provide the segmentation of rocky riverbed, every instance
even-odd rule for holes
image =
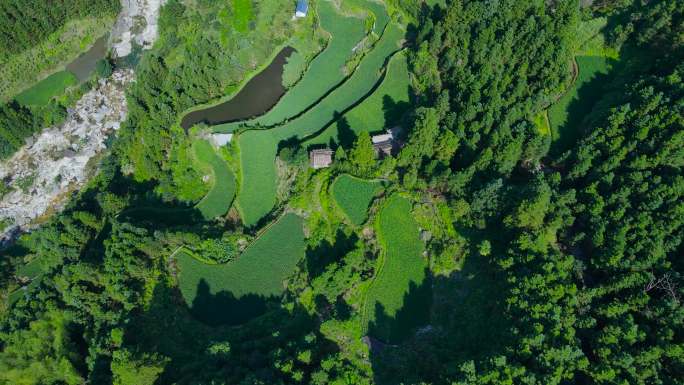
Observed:
[[[161,6],[165,3],[165,0],[121,0],[122,10],[113,29],[111,38],[112,46],[112,51],[115,57],[122,57],[131,53],[134,43],[145,49],[150,48],[156,39],[158,34],[158,18]]]
[[[9,159],[0,162],[0,216],[0,243],[39,222],[40,218],[60,210],[74,191],[78,191],[97,170],[97,159],[106,149],[106,139],[117,129],[126,117],[127,109],[125,94],[126,86],[135,79],[133,70],[117,70],[109,79],[101,80],[96,88],[85,94],[69,112],[66,121],[62,125],[46,128],[36,136],[29,139],[24,147]],[[122,10],[112,30],[110,40],[111,56],[123,57],[132,53],[134,44],[148,50],[158,38],[158,18],[161,7],[167,0],[121,0]]]
[[[95,158],[106,149],[105,142],[108,136],[119,128],[127,113],[125,94],[126,85],[134,80],[133,70],[119,70],[114,72],[110,78],[100,80],[97,87],[84,95],[68,113],[66,121],[61,125],[44,129],[39,135],[30,139],[26,145],[9,159],[0,163],[0,177],[6,187],[0,200],[0,221],[5,225],[1,234],[5,235],[18,227],[23,228],[47,213],[60,209],[69,197],[69,193],[82,187],[96,168],[91,159]]]

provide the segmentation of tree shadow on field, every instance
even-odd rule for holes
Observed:
[[[137,226],[155,230],[161,226],[168,227],[181,225],[186,226],[193,224],[206,222],[201,212],[191,205],[165,200],[155,192],[158,183],[152,181],[146,182],[138,182],[128,176],[122,174],[118,168],[104,163],[103,168],[104,179],[109,179],[107,191],[122,199],[130,197],[127,206],[120,210],[116,216],[119,221],[129,222]],[[103,208],[108,206],[109,198],[98,196],[99,189],[91,189],[85,193],[93,196],[88,197],[93,203]]]
[[[339,228],[336,233],[333,243],[327,240],[324,240],[314,247],[308,247],[305,254],[306,265],[308,273],[310,279],[314,279],[323,273],[327,266],[338,261],[345,255],[354,249],[359,237],[354,233],[347,235]]]
[[[387,344],[397,344],[402,342],[408,338],[416,329],[429,323],[430,319],[430,311],[432,299],[432,290],[431,279],[426,268],[425,273],[425,278],[419,285],[414,282],[410,282],[408,292],[404,294],[402,307],[392,316],[388,315],[386,310],[382,304],[376,302],[374,305],[374,320],[369,323],[368,328],[368,335]]]
[[[137,225],[151,229],[157,229],[160,225],[165,227],[184,226],[191,224],[201,223],[205,221],[201,213],[197,208],[190,206],[165,202],[158,200],[146,200],[124,210],[119,214],[119,218],[124,221],[135,223]]]
[[[424,285],[419,287],[413,286],[405,298],[405,304],[395,317],[388,317],[382,307],[376,306],[376,322],[369,327],[369,335],[378,339],[369,353],[376,384],[415,383],[443,383],[444,365],[454,369],[471,360],[486,359],[499,352],[512,341],[510,321],[505,315],[505,301],[507,290],[505,281],[498,273],[491,257],[483,257],[472,251],[466,260],[462,269],[447,276],[434,276],[429,279],[429,294],[423,293]],[[422,323],[410,319],[420,320],[420,306],[426,295],[430,295],[429,326],[418,328]],[[385,345],[386,341],[396,343],[398,337],[399,345]]]
[[[383,95],[383,112],[385,120],[385,129],[389,129],[401,123],[406,114],[410,109],[410,103],[403,101],[395,101],[392,97],[388,95]]]
[[[301,140],[295,136],[291,136],[291,137],[284,139],[279,142],[278,142],[276,154],[280,154],[283,149],[288,148],[295,150],[301,147]]]
[[[190,307],[191,313],[199,320],[210,326],[229,325],[235,325],[240,324],[265,313],[267,309],[267,302],[274,299],[254,294],[248,294],[237,298],[232,292],[222,291],[212,294],[208,283],[202,278],[198,284],[196,296]]]
[[[274,357],[280,351],[302,351],[311,347],[299,346],[312,338],[319,349],[328,352],[339,351],[337,345],[323,337],[319,330],[319,320],[297,304],[290,311],[277,306],[270,307],[265,314],[250,320],[238,327],[224,326],[209,326],[198,320],[192,315],[178,289],[164,282],[159,282],[155,288],[152,297],[144,311],[132,314],[132,318],[125,328],[123,347],[137,354],[155,354],[164,359],[163,370],[153,384],[182,384],[189,385],[255,383],[273,384],[281,383],[282,373],[273,363]],[[306,376],[301,383],[309,383],[310,377]]]
[[[346,150],[351,149],[358,136],[352,129],[347,119],[343,116],[338,113],[336,113],[335,117],[337,125],[337,144]]]

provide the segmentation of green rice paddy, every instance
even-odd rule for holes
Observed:
[[[261,131],[256,130],[244,132],[238,136],[238,143],[240,151],[241,179],[237,202],[244,224],[249,227],[256,225],[260,219],[272,210],[276,202],[276,179],[275,160],[277,148],[277,143],[269,131]]]
[[[16,96],[16,100],[21,104],[27,106],[33,105],[36,106],[42,106],[48,104],[53,97],[60,95],[69,87],[77,84],[78,80],[74,74],[68,71],[60,71],[50,75],[33,86],[26,90]]]
[[[376,275],[368,291],[364,307],[364,324],[368,325],[368,333],[386,342],[397,342],[406,337],[411,330],[427,321],[430,301],[430,290],[425,271],[428,265],[423,257],[423,244],[420,239],[418,226],[411,213],[412,205],[408,199],[395,195],[387,200],[378,217],[377,230],[381,246],[383,250],[378,265]]]
[[[368,209],[374,197],[383,189],[382,184],[378,181],[365,180],[345,174],[337,178],[332,185],[332,190],[333,196],[337,204],[353,224],[360,225],[364,223],[368,216]]]
[[[226,161],[219,156],[209,142],[205,140],[198,140],[193,143],[193,149],[197,160],[202,164],[211,169],[213,177],[213,185],[207,194],[195,207],[201,212],[205,219],[212,219],[226,214],[232,204],[236,190],[236,182],[234,174],[230,170]]]
[[[319,135],[305,143],[308,145],[337,143],[349,148],[360,132],[367,132],[374,133],[386,130],[397,124],[404,111],[409,99],[409,74],[406,56],[402,51],[393,57],[388,65],[387,71],[381,85],[374,91],[372,95],[348,112],[340,119],[332,124]]]
[[[269,298],[279,296],[284,290],[284,281],[295,271],[297,264],[304,255],[305,246],[302,219],[294,214],[286,214],[267,229],[235,260],[229,263],[220,265],[211,265],[200,262],[189,253],[182,251],[175,255],[180,270],[179,279],[179,286],[186,303],[192,308],[201,307],[197,311],[209,313],[227,311],[232,314],[226,316],[228,321],[241,319],[240,314],[233,313],[244,311],[251,314],[259,304]],[[232,309],[211,308],[201,309],[219,304],[236,307]],[[250,308],[241,308],[242,305]]]

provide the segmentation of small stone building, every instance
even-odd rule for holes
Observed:
[[[334,152],[329,149],[315,149],[310,152],[310,166],[314,169],[319,169],[328,167],[332,164],[333,160],[333,156]]]

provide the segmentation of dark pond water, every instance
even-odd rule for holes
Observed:
[[[106,41],[107,43],[107,37],[103,36],[95,42],[93,46],[86,52],[81,55],[69,64],[67,65],[66,69],[75,74],[79,81],[87,80],[95,68],[98,61],[106,56],[107,50]]]
[[[221,104],[201,110],[191,112],[184,116],[180,124],[186,130],[196,124],[203,122],[213,125],[242,120],[263,114],[269,110],[275,105],[285,92],[282,81],[283,68],[287,59],[295,50],[291,47],[287,47],[281,50],[269,66],[252,78],[240,91],[235,97]]]

